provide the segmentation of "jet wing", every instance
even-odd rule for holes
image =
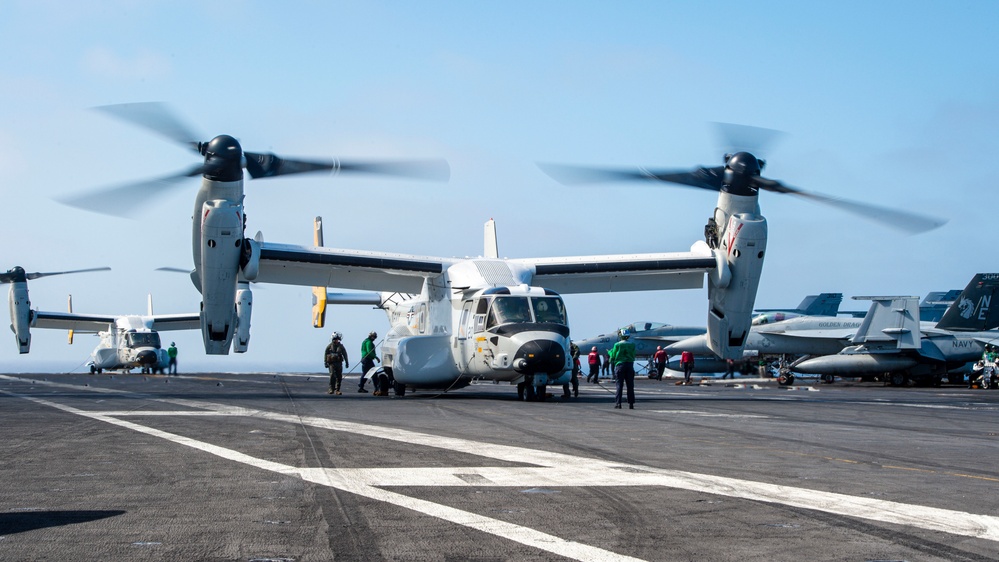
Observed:
[[[153,315],[151,329],[157,331],[194,330],[200,329],[200,314],[169,314],[167,315]]]
[[[711,253],[689,252],[603,255],[524,259],[510,260],[534,269],[532,284],[549,288],[561,294],[702,288],[704,281],[704,274],[717,268],[716,258]]]
[[[94,332],[107,330],[109,326],[114,324],[118,316],[112,315],[68,313],[37,311],[33,311],[31,326],[36,328],[70,330],[85,332]]]
[[[385,291],[405,293],[421,293],[424,279],[442,274],[456,260],[452,259],[391,253],[302,246],[260,242],[259,270],[254,282],[294,285],[329,287],[370,291]]]

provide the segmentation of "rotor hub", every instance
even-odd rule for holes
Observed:
[[[243,153],[240,143],[233,137],[229,135],[220,135],[205,143],[199,143],[198,150],[205,158],[206,169],[203,176],[214,181],[236,181],[242,179],[242,165]]]
[[[757,195],[758,189],[754,180],[759,177],[764,164],[762,160],[747,152],[740,152],[727,156],[722,179],[722,190],[734,195],[753,196]]]

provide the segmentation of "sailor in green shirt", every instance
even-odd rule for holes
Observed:
[[[366,379],[365,374],[370,370],[374,368],[375,361],[380,361],[376,354],[375,349],[374,342],[377,337],[377,333],[372,331],[362,343],[361,348],[361,374],[359,383],[358,392],[363,393],[367,392],[364,387]],[[375,390],[379,391],[378,385],[375,383]]]
[[[636,354],[636,345],[628,341],[630,335],[624,330],[619,330],[619,341],[609,350],[609,355],[616,381],[616,396],[615,409],[621,408],[624,387],[627,386],[627,399],[630,409],[634,408],[635,397],[634,390],[634,380],[635,376],[634,365]]]

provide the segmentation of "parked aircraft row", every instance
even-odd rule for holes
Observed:
[[[197,316],[207,354],[226,354],[247,349],[251,308],[250,282],[284,284],[381,292],[380,305],[389,315],[391,327],[382,350],[383,366],[400,394],[408,388],[454,389],[480,378],[527,386],[528,391],[560,380],[570,365],[568,315],[560,294],[701,288],[708,283],[707,348],[720,357],[741,357],[752,324],[752,313],[767,246],[767,222],[759,209],[759,190],[794,195],[874,219],[912,233],[939,227],[942,221],[901,211],[809,193],[761,175],[765,162],[747,149],[725,154],[722,165],[684,170],[614,169],[546,164],[541,169],[561,183],[624,182],[665,182],[717,192],[717,202],[703,236],[683,252],[500,259],[494,222],[486,223],[483,256],[465,259],[271,243],[245,234],[243,169],[254,179],[313,172],[373,174],[446,181],[450,171],[445,161],[348,161],[336,159],[293,159],[246,151],[234,137],[221,134],[204,143],[160,104],[142,103],[100,108],[113,116],[161,134],[198,154],[200,164],[163,178],[66,198],[65,203],[89,210],[122,216],[142,206],[158,190],[179,185],[188,177],[202,176],[195,200],[192,227],[193,282],[203,298]],[[25,301],[11,301],[12,318],[31,318],[30,305]],[[29,321],[14,326],[19,342],[28,337]],[[760,129],[729,127],[742,136]]]
[[[753,326],[744,348],[749,354],[779,359],[781,383],[794,383],[794,372],[819,375],[829,383],[837,376],[866,378],[883,377],[893,384],[902,385],[910,381],[937,384],[944,377],[961,381],[974,362],[981,358],[986,345],[999,343],[999,314],[991,309],[991,299],[999,284],[999,274],[978,274],[949,306],[938,322],[920,321],[919,297],[854,297],[858,300],[869,300],[873,303],[863,319],[819,316],[806,316]],[[702,356],[711,354],[702,336],[695,336],[664,347],[671,356],[688,350]],[[717,372],[717,365],[709,360],[696,368],[703,372]]]

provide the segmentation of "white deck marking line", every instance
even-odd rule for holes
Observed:
[[[487,533],[561,556],[577,560],[637,562],[642,560],[587,545],[570,541],[532,529],[495,519],[366,485],[328,477],[327,472],[322,469],[299,468],[253,457],[237,451],[111,417],[89,412],[41,399],[0,390],[4,394],[9,394],[64,411],[160,438],[250,466],[290,476],[296,476],[304,480],[392,504]]]
[[[778,504],[985,539],[999,542],[999,517],[990,516],[813,490],[637,465],[630,465],[530,449],[424,434],[415,432],[312,417],[302,417],[190,400],[162,400],[200,409],[210,409],[221,415],[242,415],[261,419],[306,425],[336,431],[342,431],[411,444],[447,449],[468,454],[545,467],[540,473],[573,473],[573,485],[545,480],[542,485],[561,487],[590,486],[662,486]],[[345,471],[338,469],[301,469],[305,471],[321,471],[324,475],[320,480],[345,482]],[[368,485],[395,485],[404,473],[414,469],[387,471],[385,479],[373,481]],[[628,481],[607,481],[607,470],[628,471]],[[479,473],[486,477],[485,472],[503,470],[496,468],[462,468],[437,470]],[[509,486],[524,486],[529,472],[517,472]],[[446,485],[434,480],[430,485],[470,486],[459,478],[451,478]],[[350,478],[358,478],[360,471],[375,475],[379,469],[353,469]],[[104,419],[110,423],[128,423],[112,418],[97,417],[91,412],[79,411],[80,414]],[[26,396],[17,395],[62,409],[68,407]],[[502,482],[502,475],[497,471],[492,475]]]

